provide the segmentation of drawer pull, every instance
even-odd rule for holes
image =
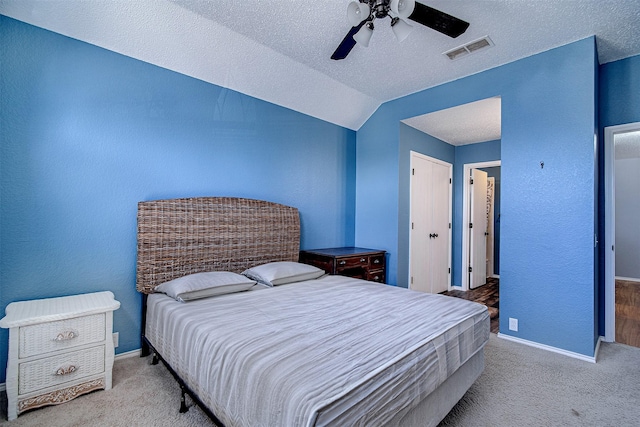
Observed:
[[[346,263],[346,261],[344,260],[342,260],[338,263],[341,265],[345,265]]]
[[[71,340],[78,337],[78,335],[79,335],[77,331],[69,330],[70,331],[65,331],[58,333],[58,335],[52,340],[55,341],[66,341]]]
[[[79,368],[74,365],[69,365],[65,366],[62,366],[57,369],[56,368],[55,375],[58,376],[62,376],[74,373]]]
[[[360,261],[361,263],[365,263],[366,262],[366,258],[361,258]]]
[[[379,264],[380,262],[380,260],[378,259],[376,259],[372,262],[375,264]]]
[[[379,276],[375,276],[373,279],[374,281],[378,281],[380,279]]]

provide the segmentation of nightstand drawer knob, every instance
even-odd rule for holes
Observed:
[[[365,263],[367,261],[366,258],[361,258],[360,261],[361,263]]]
[[[345,265],[346,263],[346,261],[344,260],[342,260],[338,263],[341,265]]]
[[[376,259],[372,262],[375,264],[379,264],[380,262],[380,260],[378,259]]]
[[[57,369],[56,368],[55,375],[58,376],[62,376],[66,375],[71,374],[77,371],[78,367],[74,365],[69,365],[65,366],[62,366]]]
[[[65,331],[58,333],[58,335],[52,340],[55,341],[66,341],[71,340],[78,337],[79,333],[78,332],[73,330],[68,330],[70,331]]]

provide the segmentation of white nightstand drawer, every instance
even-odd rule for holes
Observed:
[[[19,358],[25,358],[36,355],[48,353],[53,351],[66,349],[82,345],[105,340],[105,313],[98,314],[63,320],[20,327],[19,342]]]
[[[23,394],[82,378],[101,373],[105,371],[105,349],[104,344],[86,349],[62,354],[29,362],[20,363],[19,368],[18,383],[18,393]]]

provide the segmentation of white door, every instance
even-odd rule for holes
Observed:
[[[431,186],[430,179],[432,167],[432,163],[423,157],[412,155],[411,164],[412,171],[411,182],[411,199],[410,276],[410,289],[425,292],[431,292],[430,269],[430,238],[431,204]]]
[[[472,169],[471,183],[470,212],[470,240],[469,255],[470,275],[469,282],[472,289],[486,284],[486,241],[487,229],[486,225],[487,221],[486,215],[487,201],[487,173],[477,169]]]
[[[494,222],[495,178],[493,177],[489,177],[487,183],[487,231],[486,260],[487,258],[486,267],[486,277],[494,277],[494,250],[495,240]]]
[[[449,257],[450,253],[449,238],[449,228],[450,220],[448,207],[450,199],[450,180],[449,168],[443,165],[434,163],[432,166],[432,174],[431,178],[432,184],[432,219],[431,228],[433,231],[433,238],[431,239],[432,257],[432,264],[431,268],[432,276],[432,282],[431,293],[437,293],[447,291],[449,286]]]
[[[451,245],[451,183],[452,165],[416,153],[412,153],[411,160],[411,214],[410,247],[410,289],[432,293],[447,291],[450,285]]]

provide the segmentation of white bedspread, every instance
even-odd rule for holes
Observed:
[[[249,291],[182,303],[161,294],[151,294],[148,299],[146,335],[153,346],[226,426],[368,426],[383,425],[397,413],[407,411],[435,389],[473,355],[482,349],[489,337],[489,315],[485,306],[460,299],[416,292],[339,276],[326,276],[320,279],[279,286],[261,291]]]

